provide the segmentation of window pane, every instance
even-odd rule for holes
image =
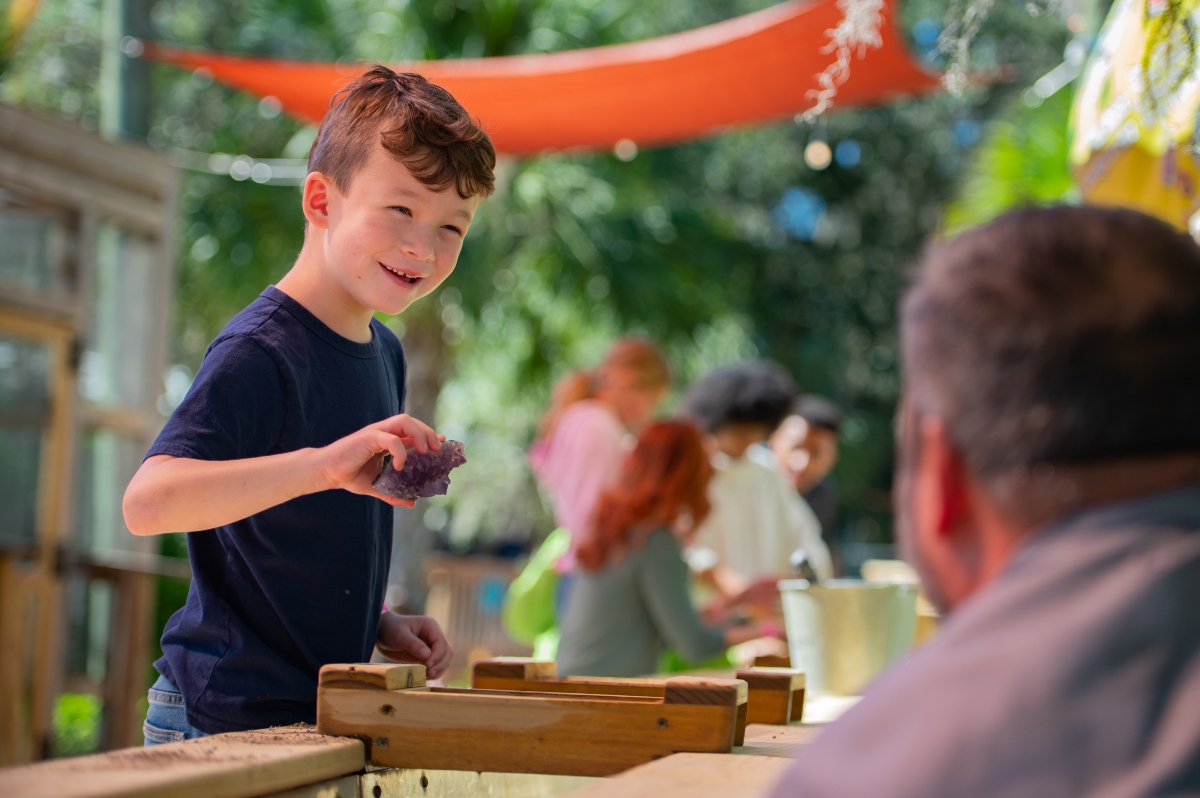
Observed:
[[[19,339],[0,333],[0,536],[10,539],[33,541],[36,537],[38,478],[43,435],[49,419],[48,375],[51,358],[50,348],[41,343]]]
[[[147,398],[148,372],[152,366],[149,360],[153,285],[154,247],[151,241],[125,232],[111,225],[102,225],[98,231],[96,246],[97,253],[86,346],[81,365],[80,386],[83,396],[95,402],[109,405],[144,406]]]
[[[67,288],[65,274],[67,236],[61,214],[36,208],[22,202],[13,195],[0,190],[0,241],[5,242],[0,252],[0,284],[33,293],[51,294],[64,292]]]
[[[79,549],[95,551],[147,551],[149,539],[135,537],[125,527],[121,506],[124,490],[139,466],[144,452],[143,445],[131,438],[103,429],[95,429],[86,431],[81,443],[78,482],[77,522],[75,544]]]

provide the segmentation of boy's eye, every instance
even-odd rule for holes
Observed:
[[[462,231],[459,227],[452,225],[444,225],[443,229],[449,230],[460,236],[462,235]]]
[[[404,206],[391,206],[391,209],[396,210],[408,216],[412,216],[412,213],[410,209]]]

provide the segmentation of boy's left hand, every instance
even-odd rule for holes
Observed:
[[[389,659],[399,662],[423,664],[426,668],[427,679],[439,678],[449,667],[453,652],[444,634],[435,620],[426,616],[406,616],[387,611],[382,614],[377,639],[377,646],[381,654]]]

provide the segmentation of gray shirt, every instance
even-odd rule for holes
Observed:
[[[958,609],[933,640],[880,678],[860,703],[806,748],[775,790],[773,796],[894,798],[1088,796],[1111,798],[1200,794],[1200,488],[1192,487],[1089,510],[1049,527],[1028,541],[998,580]]]
[[[651,533],[643,545],[633,547],[620,560],[594,572],[578,569],[572,579],[562,621],[557,664],[559,675],[615,676],[638,676],[656,672],[660,656],[666,647],[674,648],[685,660],[697,662],[721,652],[725,645],[722,631],[703,625],[688,595],[688,576],[680,545],[670,530],[661,529]]]

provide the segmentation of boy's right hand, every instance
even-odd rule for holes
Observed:
[[[413,507],[414,501],[391,497],[377,491],[371,486],[382,468],[384,455],[391,454],[394,469],[402,468],[409,447],[423,454],[431,451],[440,451],[444,436],[439,436],[430,427],[406,414],[400,414],[369,426],[317,450],[321,478],[328,489],[343,489],[358,494],[372,496],[394,506]]]

